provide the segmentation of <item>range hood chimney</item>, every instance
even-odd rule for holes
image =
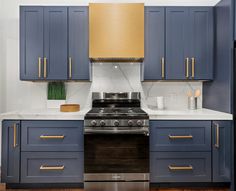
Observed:
[[[141,62],[144,58],[144,3],[90,3],[89,6],[89,57],[92,62]]]

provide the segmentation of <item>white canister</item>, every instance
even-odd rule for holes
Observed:
[[[156,98],[157,102],[157,109],[161,109],[160,110],[164,109],[164,97],[163,96],[159,96]]]

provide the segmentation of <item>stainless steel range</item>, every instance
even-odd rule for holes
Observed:
[[[135,185],[140,185],[137,187],[148,189],[149,185],[149,122],[149,116],[141,108],[141,98],[139,92],[111,93],[106,93],[92,93],[92,108],[85,116],[84,135],[85,133],[85,172],[84,176],[85,186],[89,191],[89,185],[91,188],[102,186],[102,191],[106,190],[103,186],[110,189],[115,184],[122,187],[122,190],[125,190],[124,185],[128,187]]]

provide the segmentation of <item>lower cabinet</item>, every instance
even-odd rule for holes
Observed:
[[[150,163],[151,167],[150,169],[151,177],[151,182],[211,182],[211,152],[150,152],[151,159]]]
[[[6,183],[19,183],[20,177],[20,121],[3,121],[2,124],[2,149],[1,170],[1,182]]]
[[[150,183],[193,182],[231,182],[232,164],[231,166],[232,149],[231,147],[233,143],[231,138],[232,130],[232,121],[150,121]]]
[[[24,183],[60,183],[64,182],[69,183],[74,183],[83,182],[83,152],[22,152],[21,157],[21,182]]]
[[[83,121],[63,121],[55,120],[57,121],[48,120],[32,121],[28,120],[18,121],[10,121],[6,120],[1,124],[3,125],[2,138],[2,182],[5,183],[77,183],[83,183],[84,163],[83,126]]]
[[[213,136],[212,134],[213,140],[212,149],[212,153],[213,161],[212,159],[213,165],[212,163],[213,173],[213,177],[212,177],[214,182],[230,182],[231,178],[231,173],[232,167],[231,163],[232,155],[231,149],[232,151],[232,137],[231,139],[232,134],[232,130],[231,125],[232,127],[232,122],[230,121],[213,121],[212,126],[212,130]]]

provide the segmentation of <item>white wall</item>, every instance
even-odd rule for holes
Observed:
[[[0,113],[2,109],[5,111],[18,110],[30,108],[46,108],[46,83],[25,82],[19,81],[19,5],[86,5],[90,2],[118,2],[115,0],[108,1],[94,0],[89,1],[85,0],[13,0],[0,0],[0,20],[4,20],[0,22],[0,89]],[[91,91],[109,89],[109,88],[102,86],[103,88],[93,80],[97,85],[89,83],[71,83],[67,86],[68,92],[68,102],[79,102],[83,108],[83,106],[90,102]],[[145,1],[146,5],[178,5],[195,6],[199,5],[206,6],[214,5],[220,0],[149,0]],[[152,96],[156,96],[158,88],[163,87],[163,83],[152,83]],[[171,89],[171,88],[177,84],[165,83],[166,90]],[[120,0],[119,2],[144,2],[139,0]],[[139,85],[141,91],[146,88],[148,91],[148,85]],[[189,84],[180,84],[180,88],[189,87]],[[119,83],[119,73],[117,76],[117,83]],[[140,74],[134,73],[134,78]],[[201,83],[196,85],[201,88]],[[103,73],[99,67],[97,70]],[[162,88],[161,91],[165,92]],[[112,88],[114,90],[120,90]],[[113,78],[112,74],[110,77]]]

